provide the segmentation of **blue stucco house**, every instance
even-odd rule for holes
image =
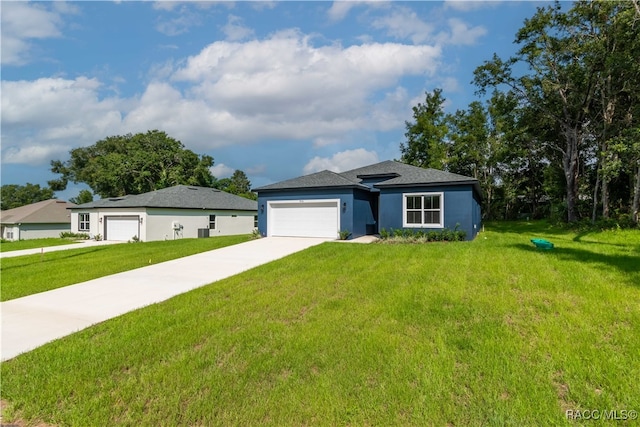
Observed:
[[[464,230],[469,240],[475,237],[481,225],[481,193],[478,181],[472,178],[438,170],[421,168],[394,161],[385,161],[375,164],[340,173],[324,171],[287,180],[253,189],[258,193],[258,229],[262,236],[288,236],[337,238],[340,231],[349,231],[352,238],[378,233],[383,229],[443,230],[443,228]]]

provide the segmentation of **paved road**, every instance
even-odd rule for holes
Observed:
[[[95,324],[139,308],[168,299],[174,296],[233,275],[319,244],[328,240],[313,238],[277,238],[271,237],[256,240],[121,273],[21,298],[0,303],[2,332],[1,336],[0,359],[5,360]]]

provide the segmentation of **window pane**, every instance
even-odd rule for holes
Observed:
[[[431,197],[432,201],[432,209],[440,209],[440,196],[433,196]]]
[[[418,196],[408,196],[407,199],[407,209],[421,209],[422,207],[422,197]]]
[[[421,212],[419,211],[408,211],[407,214],[407,221],[405,221],[409,224],[421,224]]]
[[[440,212],[438,211],[427,211],[424,213],[425,223],[426,224],[436,224],[440,223]]]

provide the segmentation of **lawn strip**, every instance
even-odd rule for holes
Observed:
[[[65,425],[446,425],[568,425],[565,409],[639,409],[640,335],[639,278],[627,265],[627,256],[640,261],[635,249],[640,242],[638,234],[599,233],[598,244],[577,240],[572,232],[550,234],[534,223],[499,232],[488,229],[471,243],[372,245],[324,244],[92,327],[1,364],[4,396],[9,405],[6,422],[16,418]],[[530,231],[553,239],[572,254],[527,249]],[[607,256],[605,262],[590,261],[599,253]]]
[[[99,246],[38,254],[4,259],[0,260],[0,269],[2,276],[2,285],[1,300],[5,301],[125,271],[248,241],[251,236],[244,235],[240,236],[224,236],[205,239],[183,239],[172,241],[149,242]]]

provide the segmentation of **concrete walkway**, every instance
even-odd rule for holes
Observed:
[[[121,241],[103,241],[87,240],[77,243],[73,243],[64,245],[52,246],[40,248],[28,249],[5,252],[0,252],[0,258],[6,258],[26,255],[46,253],[57,251],[97,246],[124,243]]]
[[[50,342],[103,321],[142,307],[169,299],[174,296],[228,277],[327,241],[327,239],[307,238],[275,238],[271,237],[256,240],[109,276],[21,298],[0,303],[2,332],[1,336],[0,359],[6,360]]]

